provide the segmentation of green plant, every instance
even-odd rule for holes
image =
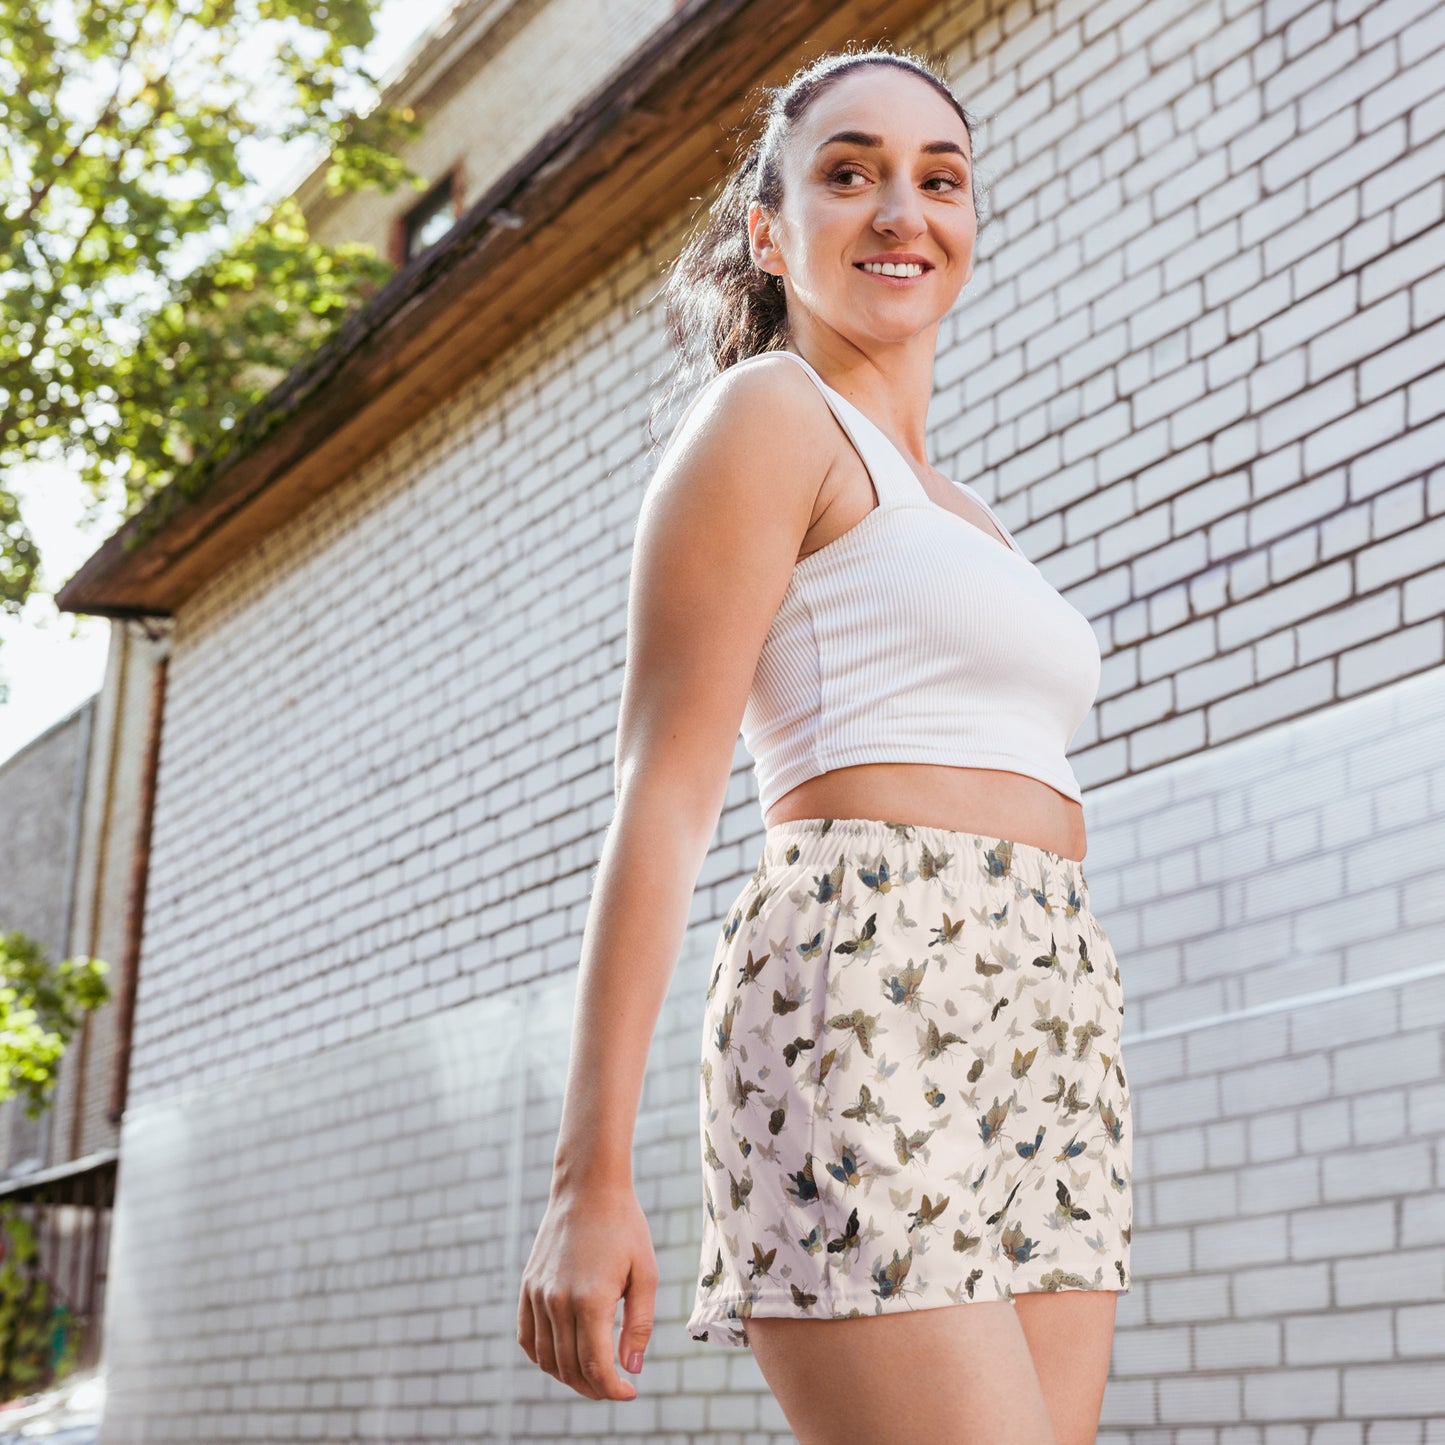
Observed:
[[[101,959],[76,956],[52,966],[43,947],[19,930],[0,933],[0,1101],[17,1096],[26,1098],[26,1115],[36,1119],[45,1111],[55,1084],[56,1066],[84,1013],[105,1003],[111,996],[105,977],[110,965]]]

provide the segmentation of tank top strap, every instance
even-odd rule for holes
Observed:
[[[791,357],[810,375],[865,463],[878,495],[880,507],[915,504],[921,499],[929,501],[921,482],[887,435],[856,406],[824,382],[814,368],[798,353],[780,348],[781,353]]]

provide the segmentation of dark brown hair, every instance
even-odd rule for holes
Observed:
[[[754,201],[776,214],[783,200],[780,157],[796,123],[816,98],[843,75],[866,65],[890,65],[919,76],[938,90],[955,109],[967,129],[972,151],[976,124],[933,63],[914,52],[875,47],[864,50],[828,52],[795,73],[783,87],[762,87],[760,133],[742,152],[702,222],[686,242],[670,270],[664,286],[665,322],[676,356],[668,387],[657,396],[648,418],[649,438],[658,445],[652,426],[680,386],[690,391],[743,359],[782,346],[787,338],[787,308],[781,277],[762,271],[752,259],[747,221],[749,206]],[[971,167],[973,204],[979,214],[981,193],[976,171]]]

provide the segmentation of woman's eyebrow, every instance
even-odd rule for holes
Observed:
[[[833,143],[850,143],[861,147],[880,148],[885,144],[882,136],[854,130],[842,130],[824,139],[815,149],[815,154]],[[964,150],[957,142],[950,140],[937,140],[924,143],[919,148],[921,152],[930,154],[955,153],[967,162],[969,158]]]

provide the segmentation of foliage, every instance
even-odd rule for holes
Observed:
[[[8,1400],[40,1390],[71,1371],[77,1361],[80,1341],[72,1309],[55,1298],[56,1293],[48,1277],[37,1269],[38,1245],[33,1227],[10,1200],[0,1204],[0,1399]],[[58,1330],[63,1330],[63,1345],[57,1359],[56,1340]]]
[[[52,966],[43,947],[19,930],[0,933],[0,1102],[21,1094],[27,1099],[25,1114],[37,1119],[47,1107],[56,1076],[56,1066],[84,1013],[110,1000],[110,990],[104,976],[110,969],[104,960],[76,956]]]
[[[325,180],[330,193],[424,185],[398,155],[419,128],[411,111],[377,103],[378,82],[361,57],[375,35],[371,0],[0,0],[0,429],[0,477],[23,461],[64,459],[74,466],[96,500],[120,501],[127,517],[205,456],[220,452],[241,418],[388,276],[391,264],[363,245],[326,246],[311,239],[299,208],[288,198],[248,221],[258,190],[276,180],[247,175],[242,152],[311,142],[329,157]],[[0,486],[0,607],[15,613],[35,584],[37,557],[12,494]]]

